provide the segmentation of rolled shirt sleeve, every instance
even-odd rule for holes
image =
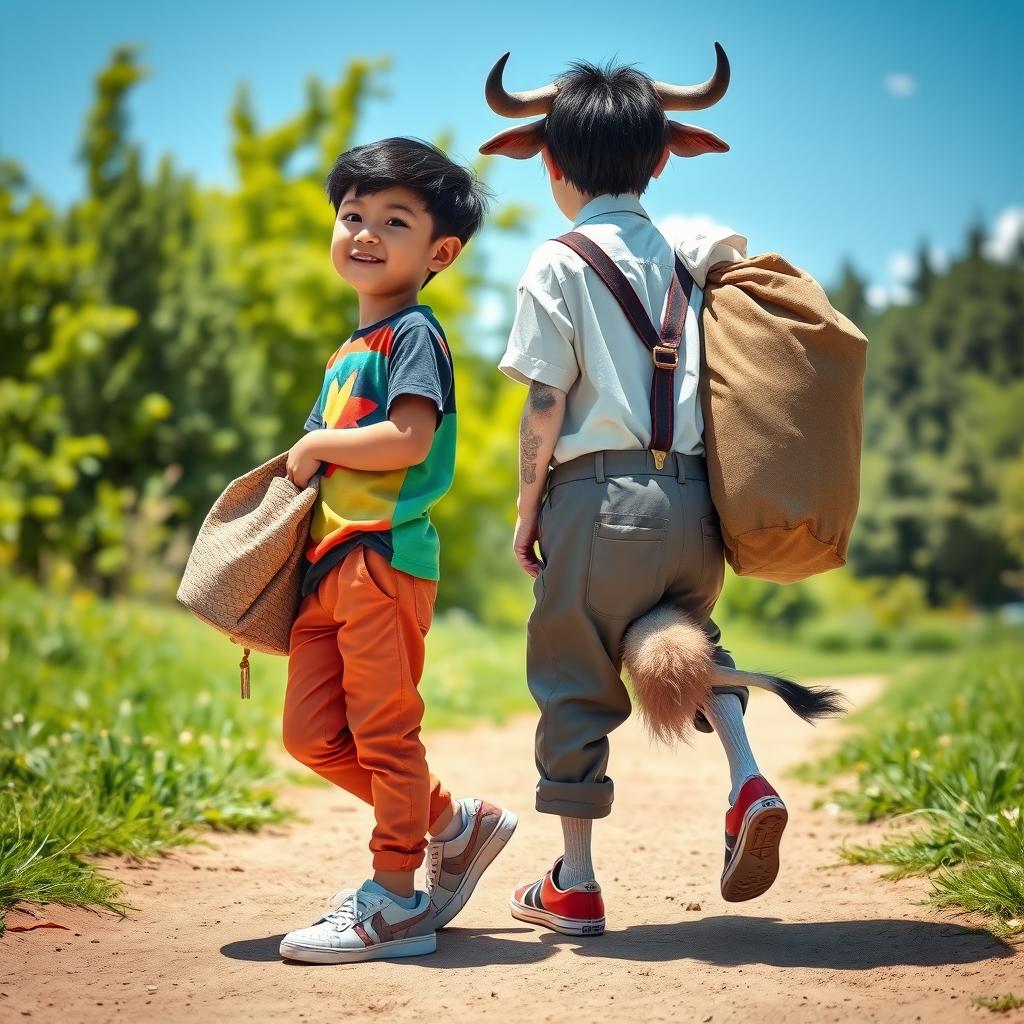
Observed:
[[[499,364],[499,369],[512,379],[525,384],[536,381],[567,392],[580,375],[573,343],[574,331],[560,283],[552,265],[538,259],[538,251],[518,287],[516,313],[506,350]]]

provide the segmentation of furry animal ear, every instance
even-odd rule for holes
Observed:
[[[539,120],[530,123],[509,128],[495,135],[480,147],[479,152],[485,155],[501,155],[516,159],[527,159],[537,155],[544,145],[543,120]]]
[[[723,153],[729,151],[729,145],[711,132],[696,126],[679,123],[668,120],[669,133],[667,144],[673,154],[684,157],[692,157],[711,152]]]
[[[632,623],[625,633],[622,649],[623,663],[629,675],[640,716],[652,738],[671,745],[681,740],[688,741],[693,729],[695,713],[709,701],[714,667],[712,658],[713,646],[700,628],[685,613],[670,605],[659,605]]]

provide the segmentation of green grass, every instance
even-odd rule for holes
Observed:
[[[833,799],[859,821],[893,820],[894,828],[880,844],[847,846],[841,853],[850,862],[887,864],[890,877],[931,874],[931,900],[939,906],[980,912],[992,918],[999,930],[1009,933],[1024,931],[1024,737],[1024,649],[1019,642],[958,655],[897,679],[879,700],[854,718],[858,731],[828,757],[802,771],[805,776],[821,782],[839,775],[853,775],[854,785],[831,794]]]
[[[982,1007],[998,1013],[1004,1013],[1024,1007],[1024,1000],[1012,993],[1006,993],[1004,995],[990,998],[978,996],[974,998],[974,1002],[978,1005]]]

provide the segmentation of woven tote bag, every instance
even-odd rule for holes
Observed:
[[[819,283],[775,253],[718,265],[707,274],[701,318],[702,348],[701,400],[710,491],[720,519],[727,559],[737,575],[789,583],[844,565],[859,498],[863,392],[867,339],[845,316],[833,309]]]
[[[186,608],[245,648],[270,654],[287,655],[291,628],[300,602],[303,561],[311,517],[318,490],[318,476],[302,490],[285,477],[287,454],[282,454],[230,483],[208,513],[193,547],[176,597]],[[247,654],[243,661],[243,696],[247,696]]]

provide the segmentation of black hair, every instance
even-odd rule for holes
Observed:
[[[667,141],[667,122],[663,108],[650,79],[631,66],[609,64],[604,67],[584,62],[574,62],[558,80],[558,89],[544,123],[545,143],[567,182],[580,191],[594,195],[631,193],[644,194]]]
[[[357,195],[372,194],[397,185],[408,188],[420,197],[433,221],[435,238],[454,234],[464,245],[481,227],[491,193],[472,172],[452,161],[438,147],[414,138],[394,137],[356,147],[341,154],[326,179],[327,194],[336,212],[348,191],[354,187]]]

